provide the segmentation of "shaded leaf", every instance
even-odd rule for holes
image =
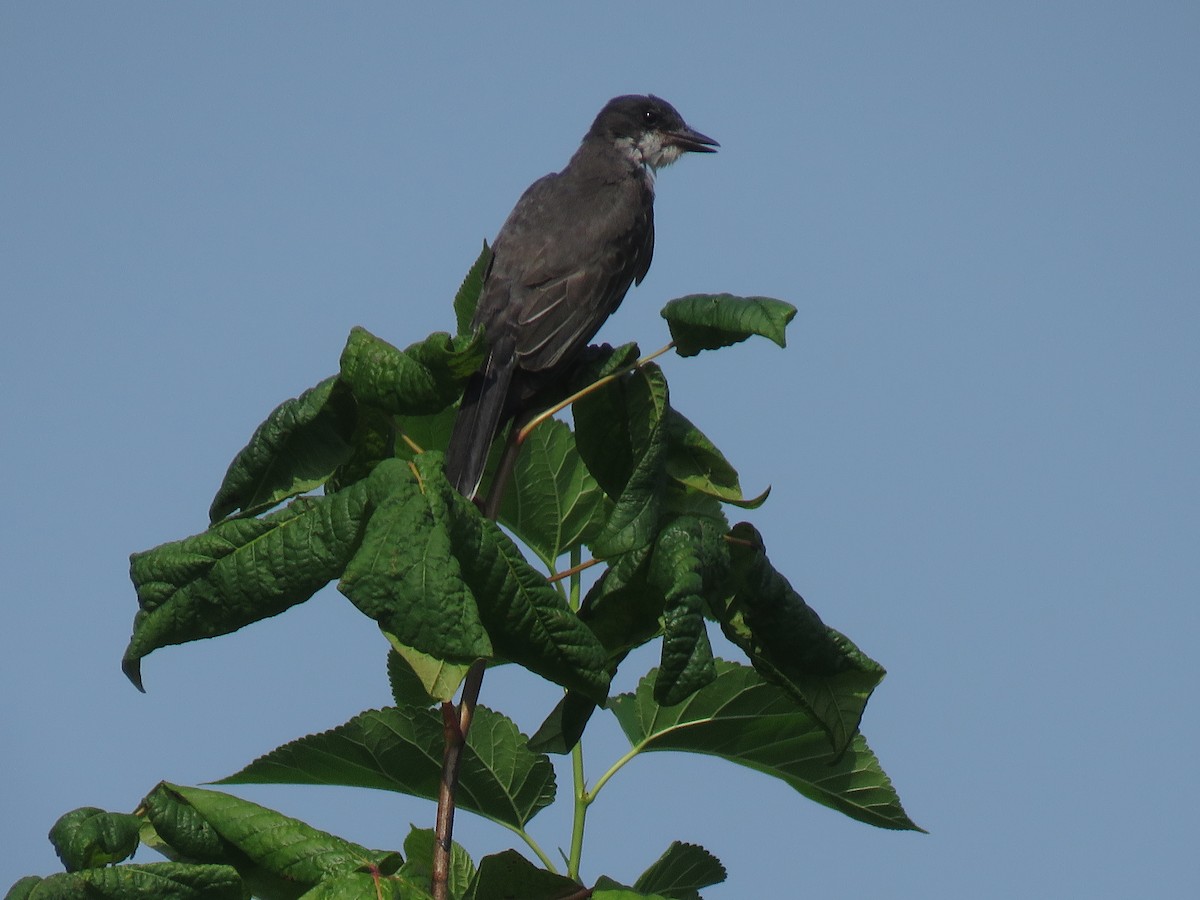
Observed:
[[[400,644],[394,636],[384,632],[392,646],[387,658],[387,671],[393,699],[397,706],[430,706],[433,701],[448,701],[454,697],[470,666],[448,663]]]
[[[537,731],[530,739],[528,745],[531,750],[544,753],[563,754],[569,753],[579,741],[588,722],[597,707],[594,702],[574,692],[568,691],[543,722]]]
[[[605,496],[577,453],[573,434],[565,423],[551,418],[532,431],[522,448],[500,511],[500,520],[551,569],[559,557],[589,541],[599,529],[605,512]]]
[[[810,799],[860,821],[882,828],[920,830],[906,815],[891,784],[860,733],[841,756],[832,755],[824,729],[786,691],[764,681],[752,668],[717,660],[717,680],[677,706],[663,707],[653,700],[654,672],[643,678],[634,694],[622,694],[608,702],[633,747],[640,751],[676,750],[716,756],[776,777]]]
[[[263,756],[219,784],[271,783],[336,785],[390,790],[436,801],[441,774],[444,726],[439,711],[418,706],[365,711],[338,728],[292,741]],[[478,705],[462,758],[457,806],[514,828],[522,828],[535,814],[554,800],[555,773],[548,757],[528,750],[528,740],[510,719]]]
[[[268,508],[290,497],[309,491],[322,484],[336,468],[351,456],[351,439],[357,419],[355,399],[337,377],[333,375],[304,393],[279,405],[256,430],[248,443],[233,459],[210,508],[210,521],[215,522],[237,510],[251,511]]]
[[[404,842],[405,862],[399,874],[416,884],[430,884],[432,880],[434,850],[436,839],[433,829],[421,829],[412,826]],[[452,897],[460,897],[469,887],[475,875],[475,866],[466,851],[456,842],[452,841],[448,877],[449,892]]]
[[[643,548],[652,542],[659,518],[666,451],[666,436],[663,421],[668,405],[667,384],[660,367],[649,363],[577,401],[574,407],[576,441],[580,454],[601,487],[615,501],[612,511],[600,532],[590,544],[593,553],[600,558],[608,558]]]
[[[753,335],[762,335],[782,347],[786,346],[785,329],[796,313],[796,308],[789,303],[766,297],[739,297],[727,294],[710,295],[691,295],[668,302],[661,312],[667,322],[678,353],[682,356],[693,356],[704,350],[711,350],[738,343]]]
[[[665,420],[667,439],[667,450],[665,469],[668,475],[689,490],[700,492],[741,508],[756,508],[762,505],[770,491],[769,487],[757,497],[748,499],[743,496],[737,472],[720,451],[692,422],[673,408],[668,408]]]
[[[328,878],[355,871],[375,869],[386,873],[395,871],[401,861],[398,854],[371,850],[322,831],[275,811],[224,793],[163,783],[158,789],[171,792],[194,809],[219,836],[248,859],[259,877],[265,874],[293,885],[311,887]]]
[[[351,332],[341,357],[341,377],[348,384],[359,401],[398,415],[425,415],[435,413],[451,405],[461,394],[464,381],[483,361],[486,351],[480,334],[457,339],[442,331],[402,350],[356,326]]]
[[[558,900],[562,900],[579,894],[580,885],[567,878],[553,873],[534,865],[514,850],[507,850],[500,853],[487,856],[480,861],[476,875],[463,900]]]
[[[672,900],[700,900],[699,889],[723,882],[727,876],[725,868],[715,856],[699,845],[674,841],[658,860],[639,876],[634,885],[635,890],[657,893]]]
[[[669,898],[656,893],[646,893],[626,886],[606,876],[601,876],[597,881],[590,896],[594,900],[669,900]]]
[[[609,678],[604,648],[558,592],[526,561],[514,542],[493,522],[483,517],[475,506],[455,491],[444,477],[440,454],[424,454],[416,460],[427,490],[438,490],[453,510],[452,537],[465,579],[469,584],[497,656],[516,663],[568,689],[576,690],[600,703],[607,696]]]
[[[123,671],[141,690],[140,659],[159,647],[230,633],[253,622],[273,616],[307,599],[342,571],[357,545],[368,495],[364,482],[329,497],[298,497],[286,507],[261,518],[225,519],[201,534],[131,555],[130,574],[141,606],[134,620],[133,633],[122,662]]]
[[[338,589],[401,644],[441,660],[469,665],[474,659],[492,656],[492,646],[480,617],[475,600],[463,576],[450,532],[450,515],[444,491],[426,489],[409,466],[397,459],[381,463],[371,475],[373,509],[364,527],[361,545],[345,567]]]
[[[732,601],[726,606],[711,604],[726,636],[745,651],[760,674],[791,693],[827,731],[835,753],[848,746],[856,732],[871,693],[886,674],[884,668],[861,652],[850,640],[825,624],[768,560],[761,536],[749,523],[740,523],[731,531],[730,556],[734,575]]]
[[[423,885],[408,878],[402,874],[383,876],[373,872],[350,872],[323,881],[300,896],[299,900],[434,900],[427,889],[428,881]]]
[[[723,587],[728,569],[728,555],[721,534],[709,526],[712,521],[692,516],[681,516],[670,521],[657,536],[650,563],[649,582],[663,598],[663,642],[661,662],[655,682],[654,699],[665,705],[678,703],[712,681],[716,674],[704,617],[705,597]]]
[[[6,896],[6,900],[103,900],[244,900],[245,888],[237,872],[227,866],[185,864],[166,862],[107,867],[54,875],[47,878],[26,878],[15,884]]]
[[[486,240],[479,255],[468,271],[455,296],[453,303],[456,319],[457,331],[459,335],[468,335],[472,333],[471,325],[486,276],[492,261],[493,255]]]
[[[68,872],[101,867],[126,859],[133,855],[139,844],[140,819],[133,815],[109,812],[93,807],[83,807],[62,815],[51,828],[49,837],[59,858]]]

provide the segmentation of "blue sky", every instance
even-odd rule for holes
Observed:
[[[669,298],[703,290],[778,296],[798,305],[786,352],[761,342],[666,365],[674,404],[704,429],[739,468],[748,493],[774,486],[768,505],[751,514],[775,562],[824,618],[889,668],[862,727],[925,836],[878,831],[814,806],[766,777],[704,758],[651,754],[627,767],[592,809],[584,874],[632,878],[674,838],[704,844],[728,865],[731,879],[706,897],[857,895],[915,898],[1185,895],[1200,879],[1192,838],[1200,790],[1186,763],[1197,743],[1200,387],[1200,8],[1188,3],[935,3],[559,5],[512,4],[503,11],[394,4],[7,4],[0,8],[0,403],[5,496],[0,664],[0,885],[58,866],[44,834],[59,814],[82,804],[128,810],[161,778],[194,784],[226,775],[282,742],[388,702],[382,639],[335,591],[228,638],[159,651],[143,665],[149,694],[138,695],[118,670],[135,606],[127,554],[198,531],[227,462],[272,407],[331,373],[350,327],[358,323],[399,345],[453,326],[450,298],[469,264],[530,181],[563,165],[605,99],[627,91],[659,93],[723,148],[659,175],[655,266],[600,336],[653,349],[667,340],[658,309]],[[370,846],[394,846],[433,810],[409,797],[278,786],[238,792]],[[483,698],[532,730],[553,698],[551,690],[507,671],[488,678]],[[462,816],[456,835],[478,856],[510,845],[501,829]],[[622,751],[615,726],[602,724],[587,757],[594,778]],[[532,828],[545,847],[568,843],[566,811],[542,813]]]

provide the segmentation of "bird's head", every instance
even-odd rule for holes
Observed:
[[[610,141],[635,163],[657,169],[670,164],[685,152],[715,152],[719,144],[714,140],[690,128],[671,104],[653,95],[625,95],[610,100],[597,116],[585,139]]]

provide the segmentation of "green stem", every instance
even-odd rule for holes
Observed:
[[[590,792],[586,794],[585,799],[588,804],[595,800],[600,791],[610,778],[626,764],[641,752],[642,745],[635,746],[628,752],[614,763],[601,777]]]
[[[503,826],[508,828],[521,838],[537,857],[546,870],[554,874],[558,874],[558,870],[552,859],[543,850],[533,837],[528,832],[521,828],[513,826],[507,823],[500,822]]]
[[[575,795],[573,826],[567,876],[572,879],[578,881],[587,811],[590,803],[586,787],[581,742],[577,742],[572,751],[572,764]]]
[[[572,749],[572,764],[574,795],[574,811],[571,842],[568,863],[567,876],[573,880],[578,881],[580,868],[587,811],[590,800],[588,799],[583,758],[582,742],[578,741]],[[571,551],[570,604],[572,609],[578,613],[581,600],[581,582],[579,568],[582,557],[582,548],[576,547]]]

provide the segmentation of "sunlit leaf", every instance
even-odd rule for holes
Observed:
[[[256,430],[248,443],[232,461],[210,508],[210,521],[215,522],[237,510],[253,510],[266,508],[321,485],[352,453],[352,438],[357,418],[355,400],[345,385],[334,375],[302,394],[279,405]]]
[[[781,347],[786,346],[785,329],[797,312],[792,304],[766,297],[739,297],[727,294],[710,295],[691,295],[669,301],[660,313],[667,321],[678,353],[682,356],[693,356],[704,350],[712,350],[738,343],[754,335],[765,336]]]
[[[608,703],[633,747],[641,751],[675,750],[716,756],[776,777],[810,799],[860,821],[883,828],[920,830],[907,816],[892,785],[860,733],[842,755],[833,755],[824,728],[787,692],[763,680],[752,668],[717,660],[718,679],[677,706],[663,707],[653,700],[654,672],[642,679],[634,694],[622,694]]]
[[[440,711],[420,707],[407,707],[365,711],[338,728],[298,739],[269,752],[219,784],[271,783],[336,785],[382,789],[437,800],[441,774],[444,732]],[[461,762],[457,806],[514,828],[522,828],[540,810],[554,800],[555,774],[548,757],[527,749],[528,740],[509,718],[478,705]]]

